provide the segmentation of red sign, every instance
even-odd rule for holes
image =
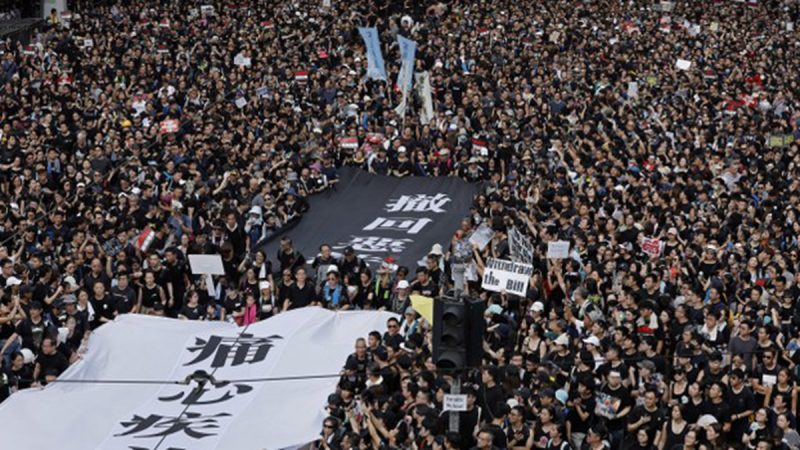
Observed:
[[[165,134],[176,133],[179,129],[179,124],[178,120],[174,119],[169,119],[171,120],[166,120],[161,122],[160,126],[160,130],[161,134]]]
[[[644,238],[641,245],[643,252],[653,257],[658,257],[660,253],[661,246],[660,245],[660,240],[657,238]]]

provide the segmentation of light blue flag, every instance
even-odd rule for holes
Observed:
[[[416,48],[417,46],[416,42],[408,39],[398,34],[398,41],[401,58],[401,68],[398,74],[397,84],[404,93],[405,93],[411,89],[413,82],[413,73],[414,69]]]
[[[383,80],[387,80],[387,76],[380,46],[379,33],[375,27],[359,27],[358,30],[364,41],[366,47],[368,63],[367,77],[371,79]]]

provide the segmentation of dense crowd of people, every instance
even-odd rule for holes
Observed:
[[[134,0],[115,2],[74,1],[69,15],[54,13],[33,43],[0,43],[0,288],[0,401],[17,390],[48,383],[81,357],[91,331],[121,314],[135,313],[248,324],[308,304],[340,309],[388,309],[401,316],[358,342],[327,405],[328,413],[316,449],[454,448],[694,450],[800,448],[796,426],[800,312],[798,305],[798,143],[798,1],[792,0],[673,2],[595,0],[578,2],[331,1],[209,3]],[[276,255],[265,254],[264,243],[303,217],[310,196],[336,184],[338,168],[346,165],[393,176],[458,176],[483,187],[448,248],[431,250],[422,267],[367,266],[351,248],[337,255],[324,243],[318,255],[302,255],[287,238]],[[450,431],[442,399],[456,380],[432,361],[430,325],[410,305],[409,294],[436,296],[454,287],[453,267],[466,267],[466,294],[487,301],[483,366],[460,373],[468,406],[459,416],[459,431]],[[531,239],[533,273],[525,297],[480,288],[486,258],[511,259],[508,237],[512,228]],[[404,117],[395,109],[403,95],[393,82],[399,70],[398,34],[417,42],[415,71],[430,73],[434,117],[422,121],[420,99],[412,95]],[[367,79],[367,56],[357,26],[377,26],[389,81]],[[209,286],[187,268],[187,254],[221,254],[226,273]],[[485,249],[469,245],[469,236],[483,224],[495,232]],[[548,241],[570,241],[568,259],[546,259]]]

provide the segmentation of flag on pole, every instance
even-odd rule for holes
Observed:
[[[304,82],[308,80],[308,72],[303,70],[299,71],[295,71],[295,80],[298,81]]]
[[[431,122],[433,119],[434,114],[432,100],[432,94],[430,80],[430,75],[428,71],[415,73],[416,91],[422,105],[420,113],[420,120],[421,124],[425,125]]]
[[[359,27],[358,29],[361,36],[364,41],[366,47],[368,67],[367,72],[367,77],[372,79],[387,81],[387,75],[385,69],[385,65],[380,46],[379,35],[376,27]]]
[[[402,101],[395,110],[398,115],[404,117],[407,105],[408,92],[411,88],[413,83],[413,73],[416,49],[416,42],[399,35],[397,37],[400,49],[401,61],[401,68],[398,74],[397,80],[397,84],[400,88],[402,93]]]
[[[138,237],[136,241],[136,247],[142,252],[146,252],[149,247],[152,243],[155,238],[155,233],[148,225],[142,232]]]

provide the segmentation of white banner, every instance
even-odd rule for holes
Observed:
[[[319,437],[327,396],[335,390],[339,373],[357,338],[384,328],[387,319],[396,315],[383,312],[355,312],[337,313],[319,308],[304,308],[284,313],[244,329],[224,322],[184,321],[138,315],[124,315],[112,323],[99,328],[90,339],[88,353],[60,377],[65,380],[179,380],[198,370],[206,371],[225,384],[209,385],[198,391],[195,384],[147,384],[53,383],[42,389],[27,389],[13,395],[0,405],[0,419],[8,442],[17,450],[56,448],[61,450],[162,449],[206,450],[211,449],[279,449],[308,443]],[[257,382],[252,378],[334,375],[326,377]]]
[[[533,266],[529,264],[520,263],[498,259],[493,259],[489,258],[487,262],[484,271],[482,286],[484,289],[495,292],[500,292],[504,291],[511,294],[522,296],[526,295],[530,278],[533,272]]]
[[[434,114],[432,100],[432,94],[430,80],[430,75],[428,71],[415,73],[416,91],[421,104],[420,116],[420,122],[423,126],[429,124],[433,118]]]

